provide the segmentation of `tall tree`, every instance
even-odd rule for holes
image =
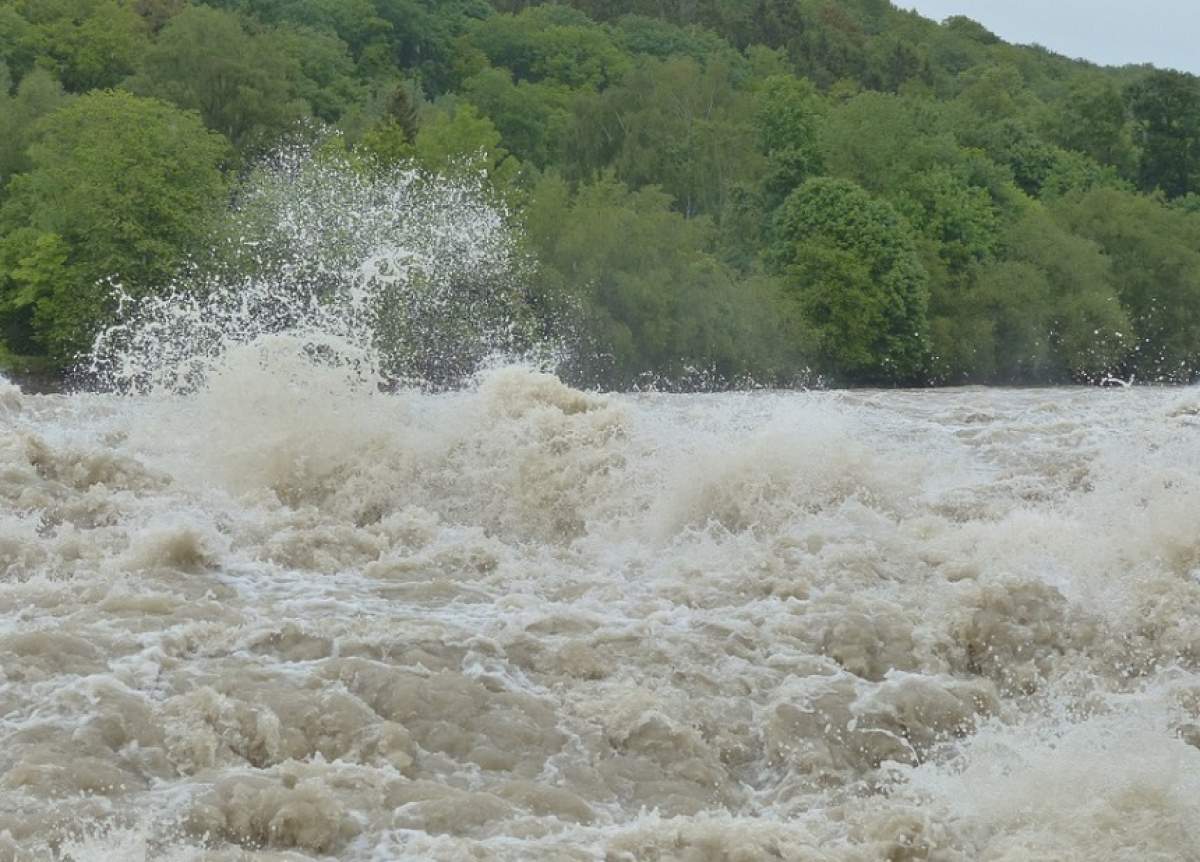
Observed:
[[[14,93],[10,94],[4,80],[5,76],[0,70],[0,195],[6,183],[14,174],[28,169],[29,165],[27,151],[36,121],[61,106],[66,99],[62,87],[52,74],[45,70],[36,69],[24,77]]]
[[[1130,90],[1130,102],[1142,151],[1138,174],[1141,187],[1148,191],[1159,188],[1170,197],[1176,197],[1200,190],[1200,82],[1193,76],[1173,71],[1156,71]]]
[[[416,161],[428,170],[445,173],[485,171],[496,188],[502,188],[511,181],[520,165],[501,144],[501,135],[492,122],[468,102],[446,101],[430,113],[417,132],[412,149]]]
[[[29,320],[38,345],[61,363],[86,346],[96,327],[107,318],[113,293],[107,279],[117,279],[132,295],[163,287],[187,252],[204,236],[223,203],[225,183],[219,167],[228,154],[227,142],[204,128],[198,117],[161,102],[118,91],[99,91],[81,97],[39,122],[29,149],[31,170],[14,178],[0,220],[5,236],[0,245],[0,315]]]
[[[149,29],[145,22],[128,4],[113,0],[10,0],[6,6],[0,6],[0,58],[7,59],[14,75],[21,78],[35,63],[53,72],[68,90],[78,92],[117,84],[133,71],[149,43]]]
[[[1130,353],[1125,362],[1128,370],[1143,379],[1187,383],[1200,365],[1200,215],[1181,208],[1167,208],[1154,198],[1109,188],[1099,188],[1084,194],[1072,195],[1059,202],[1054,210],[1059,222],[1074,233],[1096,242],[1112,265],[1112,282],[1133,328]]]
[[[308,105],[296,95],[296,79],[302,73],[274,40],[247,32],[239,15],[197,5],[170,19],[144,58],[142,71],[130,84],[136,92],[169,100],[181,108],[198,111],[208,127],[226,136],[240,151],[266,146],[310,111]]]
[[[492,64],[510,69],[517,80],[549,80],[574,87],[587,86],[601,88],[619,80],[630,66],[629,57],[620,50],[606,28],[596,27],[585,15],[567,7],[547,5],[528,8],[519,14],[494,16],[472,31],[469,42],[483,52]]]
[[[753,131],[748,122],[754,105],[749,97],[735,88],[731,67],[719,57],[703,65],[690,58],[678,57],[662,61],[647,60],[603,95],[609,132],[618,143],[613,163],[619,178],[633,187],[657,184],[673,197],[677,207],[687,218],[702,214],[718,216],[723,209],[734,184],[752,179],[758,172],[760,160],[754,157]]]
[[[577,358],[577,373],[587,384],[602,380],[627,386],[643,378],[668,383],[707,373],[709,382],[727,381],[756,372],[767,375],[776,373],[784,345],[780,335],[780,310],[775,285],[763,278],[741,281],[706,250],[712,243],[711,227],[705,219],[686,219],[671,209],[670,198],[654,188],[632,191],[608,175],[583,186],[573,195],[564,181],[551,175],[543,178],[534,191],[526,219],[529,242],[541,263],[534,289],[539,302],[553,309],[549,320],[582,321],[597,343]]]
[[[856,382],[912,382],[920,379],[926,355],[928,290],[927,275],[918,258],[915,243],[906,224],[888,203],[872,198],[864,189],[846,180],[819,178],[810,180],[791,193],[775,215],[770,258],[816,335],[819,350],[831,369]]]
[[[762,82],[757,94],[754,121],[759,150],[767,157],[768,164],[764,183],[768,207],[774,207],[806,179],[821,172],[823,165],[818,132],[823,112],[821,100],[811,82],[788,75],[773,75]]]
[[[1116,83],[1101,76],[1082,76],[1070,84],[1066,98],[1057,105],[1052,125],[1056,141],[1064,147],[1089,155],[1100,163],[1114,166],[1124,170],[1132,168],[1133,151],[1127,106]]]
[[[497,126],[507,148],[524,161],[541,168],[564,162],[567,136],[572,122],[572,94],[569,89],[549,82],[514,82],[510,72],[489,66],[466,80],[464,84],[464,92],[467,98]]]

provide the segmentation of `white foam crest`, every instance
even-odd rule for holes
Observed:
[[[14,416],[21,411],[23,404],[23,394],[20,388],[0,374],[0,419],[9,416]]]
[[[1157,696],[1115,697],[1110,705],[1084,717],[1054,712],[1044,718],[1012,725],[996,722],[985,725],[960,745],[950,761],[928,763],[900,773],[902,783],[896,796],[915,800],[955,824],[968,858],[983,858],[1015,862],[1029,858],[1086,859],[1171,859],[1200,838],[1195,825],[1200,817],[1200,751],[1180,738]]]

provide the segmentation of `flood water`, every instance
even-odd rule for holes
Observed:
[[[454,394],[383,393],[331,371],[236,357],[188,396],[32,395],[0,383],[0,861],[589,860],[616,862],[1163,860],[1200,860],[1200,392],[1090,389],[631,395],[586,394],[524,367],[496,368]]]

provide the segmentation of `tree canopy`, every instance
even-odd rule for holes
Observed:
[[[0,246],[0,313],[25,317],[30,323],[29,338],[63,361],[88,343],[92,322],[103,319],[112,298],[110,279],[134,294],[166,285],[180,259],[203,236],[223,201],[225,181],[220,169],[230,150],[219,135],[205,129],[198,117],[167,104],[118,91],[95,91],[46,116],[32,128],[28,171],[13,177],[0,219],[6,234]]]
[[[530,312],[584,344],[568,372],[590,385],[792,383],[817,373],[836,383],[896,384],[1061,382],[1119,375],[1174,382],[1195,379],[1200,344],[1200,79],[1150,67],[1105,68],[1005,42],[968,17],[935,22],[881,0],[562,0],[0,0],[0,365],[18,356],[64,368],[112,313],[118,292],[166,291],[194,251],[212,242],[243,178],[280,143],[331,137],[367,171],[398,163],[481,176],[507,207],[527,253]]]

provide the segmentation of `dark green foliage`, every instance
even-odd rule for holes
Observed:
[[[354,65],[343,42],[332,34],[306,28],[282,26],[266,34],[262,41],[263,47],[269,52],[275,52],[282,60],[281,67],[286,70],[287,81],[296,99],[295,112],[306,110],[329,124],[335,122],[352,107],[363,100],[365,87],[356,77]]]
[[[603,129],[599,132],[613,142],[607,160],[622,180],[634,186],[658,185],[672,197],[678,209],[686,216],[720,214],[732,185],[750,178],[758,165],[753,153],[753,131],[749,122],[753,102],[735,88],[730,67],[718,58],[703,66],[691,58],[678,57],[663,61],[648,60],[626,75],[621,84],[608,90],[601,100]]]
[[[809,177],[821,172],[823,161],[818,144],[818,134],[823,106],[812,85],[804,80],[785,75],[776,75],[765,79],[757,95],[754,118],[758,149],[767,156],[768,164],[763,184],[769,206],[775,206],[793,189]]]
[[[412,95],[408,87],[403,84],[398,84],[388,99],[385,118],[399,127],[407,141],[411,142],[415,140],[419,125],[418,111]]]
[[[140,57],[149,46],[149,27],[130,5],[119,0],[11,0],[0,5],[0,57],[7,59],[13,76],[19,78],[36,65],[53,72],[69,91],[80,92],[93,88],[114,86],[133,71]]]
[[[141,73],[130,84],[136,92],[165,99],[185,109],[198,111],[208,127],[222,134],[241,149],[262,149],[310,111],[297,94],[298,79],[302,77],[296,60],[286,54],[281,44],[267,36],[248,32],[239,16],[197,5],[170,20],[143,61]]]
[[[1170,197],[1176,197],[1200,190],[1200,82],[1191,76],[1171,71],[1156,71],[1130,90],[1130,103],[1142,152],[1138,172],[1139,183],[1144,190],[1160,189]]]
[[[61,106],[66,100],[61,86],[48,71],[37,69],[25,76],[14,92],[10,94],[4,83],[4,75],[0,73],[0,195],[9,178],[15,174],[28,169],[29,161],[27,150],[37,120]]]
[[[585,15],[562,6],[535,6],[515,15],[499,15],[474,28],[470,38],[471,44],[482,52],[493,65],[509,68],[517,80],[539,81],[548,80],[572,87],[604,87],[619,80],[630,65],[629,57],[619,49],[613,37],[606,28],[595,27]]]
[[[44,56],[46,52],[45,40],[42,34],[29,20],[22,16],[14,3],[0,3],[0,61],[6,68],[7,76],[0,76],[6,83],[11,84],[14,79],[19,79],[29,71],[40,56]]]
[[[1111,263],[1113,282],[1122,306],[1127,309],[1137,341],[1126,361],[1127,370],[1143,379],[1186,383],[1200,364],[1200,215],[1181,208],[1165,208],[1152,198],[1113,189],[1097,189],[1086,194],[1069,197],[1056,206],[1056,215],[1068,229],[1097,243]]]
[[[1116,295],[1110,261],[1099,244],[1062,229],[1039,207],[1032,207],[1005,235],[1009,259],[1035,267],[1045,277],[1045,285],[1029,302],[1046,308],[1044,320],[1050,324],[1044,335],[1051,345],[1055,376],[1066,375],[1073,379],[1096,380],[1115,369],[1125,352],[1130,322]],[[1001,343],[997,350],[998,355],[1019,357]]]
[[[1109,262],[1097,244],[1064,231],[1039,209],[1031,209],[1001,237],[1009,256],[988,261],[958,283],[935,290],[931,302],[932,378],[946,382],[1015,382],[1070,379],[1096,381],[1117,370],[1129,346],[1129,321],[1116,297]]]
[[[926,355],[928,284],[911,232],[895,210],[850,181],[817,177],[792,192],[775,214],[769,253],[773,268],[780,273],[815,335],[817,351],[830,370],[856,382],[909,382],[919,379]]]
[[[485,172],[497,187],[503,188],[508,185],[520,166],[502,145],[501,135],[492,122],[469,103],[447,100],[430,113],[416,135],[413,144],[413,159],[428,170],[446,173],[461,171],[476,173]]]
[[[572,96],[568,89],[549,83],[514,82],[508,70],[487,67],[466,80],[463,87],[466,97],[494,122],[506,144],[517,157],[539,167],[561,163],[564,157],[567,138],[572,124]]]
[[[1098,163],[1116,166],[1123,171],[1131,170],[1134,156],[1128,113],[1125,100],[1115,82],[1099,75],[1081,77],[1070,84],[1067,97],[1057,108],[1051,124],[1056,142],[1065,148],[1090,156]]]
[[[482,174],[528,232],[535,311],[546,329],[568,328],[604,358],[575,363],[578,378],[597,385],[627,385],[641,380],[793,382],[811,365],[837,380],[872,383],[1039,382],[1096,379],[1111,372],[1172,381],[1193,379],[1200,355],[1200,80],[1146,67],[1106,69],[1011,44],[961,15],[937,23],[877,0],[0,0],[0,357],[40,352],[62,365],[108,312],[110,276],[135,292],[158,289],[206,234],[225,187],[280,141],[341,130],[328,144],[365,169],[401,163],[438,171]]]
[[[187,4],[187,0],[134,0],[132,9],[144,19],[151,32],[158,33],[170,18],[182,12]]]
[[[943,26],[949,32],[955,35],[983,45],[994,45],[1000,42],[998,37],[981,24],[967,17],[959,15],[949,17],[943,22]]]
[[[664,60],[673,57],[686,57],[702,64],[718,60],[731,67],[735,76],[740,79],[748,73],[745,58],[715,32],[696,26],[680,27],[659,19],[640,15],[628,15],[618,20],[615,25],[615,35],[622,49],[635,56],[649,56]]]
[[[852,179],[874,192],[889,194],[904,188],[914,175],[962,162],[965,156],[948,123],[946,109],[929,101],[880,93],[867,92],[852,98],[830,113],[820,132],[823,160],[831,173]]]
[[[943,263],[952,272],[964,271],[972,264],[990,258],[997,248],[1001,216],[987,190],[968,183],[959,172],[946,168],[933,168],[909,178],[898,195],[897,205],[915,228],[934,244]]]
[[[769,308],[775,300],[774,286],[764,278],[741,282],[732,271],[704,250],[711,243],[709,224],[700,220],[686,220],[670,209],[670,197],[651,189],[633,192],[609,176],[582,187],[573,196],[563,180],[549,175],[535,188],[527,214],[528,242],[543,264],[535,288],[542,301],[562,314],[583,315],[597,343],[574,372],[587,383],[605,378],[626,385],[640,381],[666,383],[709,374],[717,381],[777,371],[784,347]]]
[[[165,285],[184,256],[205,234],[223,202],[225,184],[218,167],[228,154],[226,141],[203,128],[199,117],[161,102],[112,91],[99,91],[80,97],[36,124],[28,152],[31,170],[14,178],[0,218],[5,235],[0,245],[0,314],[30,321],[30,339],[61,363],[69,360],[88,343],[97,326],[109,316],[114,293],[107,280],[116,279],[132,296]]]

